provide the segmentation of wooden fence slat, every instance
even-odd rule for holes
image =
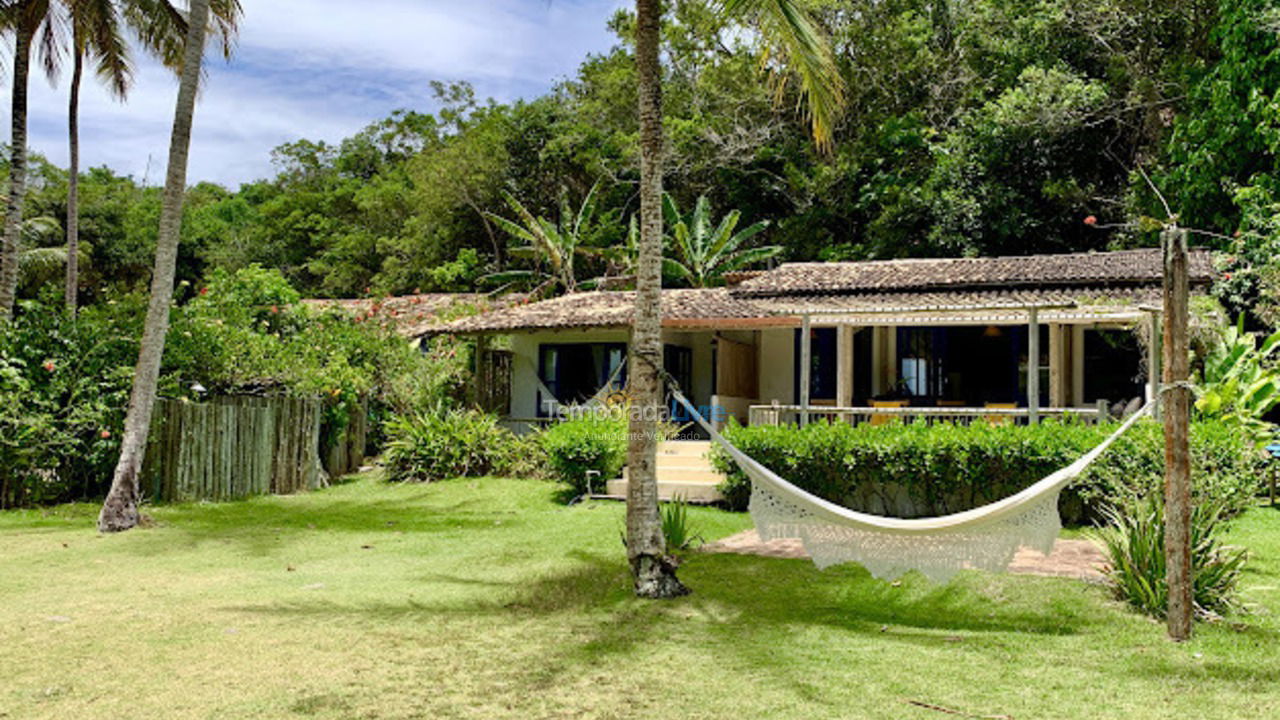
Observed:
[[[144,469],[146,488],[158,501],[233,500],[266,493],[292,493],[320,486],[321,468],[320,428],[322,403],[314,398],[220,397],[201,403],[158,398]],[[363,444],[361,425],[355,423],[339,440],[347,456],[346,464],[353,462],[350,448]]]

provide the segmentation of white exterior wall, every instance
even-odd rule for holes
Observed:
[[[511,417],[520,419],[537,418],[536,400],[538,387],[537,371],[538,365],[538,348],[542,343],[628,343],[629,333],[624,330],[565,330],[555,331],[549,330],[511,335],[511,348],[513,356],[511,404]]]
[[[708,404],[713,391],[712,344],[714,334],[710,331],[679,332],[664,330],[662,335],[664,344],[689,348],[692,352],[692,401],[696,404]]]
[[[794,353],[794,328],[789,328],[761,330],[760,335],[759,355],[758,359],[760,404],[768,404],[776,400],[782,404],[792,404],[796,403],[793,375],[795,366]]]
[[[511,405],[511,417],[521,419],[537,417],[536,399],[538,386],[537,372],[539,347],[543,344],[602,343],[629,343],[629,330],[544,330],[511,335],[511,350],[513,354]],[[665,344],[687,347],[692,351],[693,373],[692,401],[696,404],[709,404],[712,391],[712,340],[714,334],[710,331],[678,332],[663,330],[663,340]]]

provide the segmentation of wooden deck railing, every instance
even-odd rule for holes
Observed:
[[[940,407],[845,407],[769,404],[751,406],[749,410],[749,424],[756,425],[798,424],[807,418],[808,421],[823,420],[834,422],[847,422],[855,425],[866,423],[879,424],[896,420],[903,421],[949,422],[959,424],[968,424],[979,421],[995,424],[1010,423],[1024,424],[1030,421],[1030,412],[1028,408]],[[1039,419],[1071,417],[1094,423],[1109,416],[1106,401],[1100,401],[1093,407],[1042,407],[1037,409]]]

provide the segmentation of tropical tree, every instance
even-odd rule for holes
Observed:
[[[705,195],[699,196],[691,213],[687,216],[682,215],[676,202],[668,193],[662,198],[665,220],[670,229],[671,249],[676,257],[664,257],[663,268],[666,275],[675,278],[692,287],[710,287],[724,284],[724,277],[727,273],[774,258],[784,250],[781,246],[743,247],[746,241],[763,231],[768,225],[768,221],[760,221],[735,232],[742,213],[737,210],[730,211],[716,225],[712,222],[710,201]]]
[[[80,88],[86,62],[91,64],[116,98],[124,99],[133,78],[129,49],[121,28],[129,28],[145,49],[176,72],[180,67],[182,46],[187,27],[185,15],[169,0],[62,0],[67,4],[71,29],[71,49],[72,71],[68,111],[69,159],[66,231],[67,251],[65,302],[69,311],[75,313],[78,300],[79,268],[79,108]],[[211,11],[225,58],[230,56],[232,42],[242,11],[238,0],[211,0]]]
[[[1259,344],[1257,335],[1245,331],[1243,314],[1235,324],[1223,330],[1216,344],[1206,353],[1203,371],[1196,387],[1197,400],[1194,407],[1198,413],[1211,417],[1224,417],[1241,424],[1259,441],[1271,439],[1274,427],[1262,418],[1280,403],[1280,370],[1275,356],[1280,352],[1280,332],[1272,333]]]
[[[124,98],[132,79],[127,43],[120,32],[116,0],[66,0],[70,14],[71,36],[72,73],[69,100],[68,130],[69,134],[69,164],[66,232],[66,278],[64,298],[68,310],[74,315],[78,304],[79,264],[78,194],[79,176],[79,133],[78,128],[80,88],[86,58],[95,64],[97,73],[106,83],[114,97]]]
[[[62,227],[56,218],[46,215],[24,218],[21,228],[18,266],[19,270],[18,288],[25,291],[42,286],[51,281],[62,271],[68,261],[69,252],[67,246],[52,244],[61,239]],[[83,260],[88,248],[82,246],[80,250]]]
[[[126,418],[120,457],[113,476],[112,484],[99,516],[98,527],[101,532],[125,531],[137,525],[139,519],[140,478],[168,325],[170,304],[172,300],[194,110],[201,77],[201,70],[211,0],[190,0],[187,32],[173,126],[148,310]]]
[[[11,97],[11,128],[8,193],[0,252],[0,321],[12,315],[19,272],[19,247],[22,225],[28,158],[27,138],[28,84],[33,47],[37,45],[43,70],[50,77],[56,76],[59,62],[59,16],[51,10],[52,0],[13,0],[0,4],[0,29],[14,33]]]
[[[661,56],[662,0],[636,0],[635,53],[640,138],[639,229],[635,302],[630,349],[630,392],[632,403],[629,432],[626,535],[628,559],[634,576],[636,595],[651,598],[673,597],[689,592],[676,576],[676,563],[667,555],[658,503],[656,472],[657,423],[662,409],[661,279],[663,234],[662,203],[662,159],[664,148],[661,87],[662,75]],[[820,147],[830,146],[832,130],[842,102],[842,82],[830,46],[800,0],[722,0],[722,11],[756,20],[761,39],[776,47],[800,77],[801,87],[807,97],[813,136]]]
[[[594,287],[596,282],[578,282],[574,258],[581,256],[601,256],[604,251],[587,245],[595,223],[598,181],[588,192],[576,210],[570,206],[566,197],[561,197],[559,222],[553,222],[541,216],[536,216],[509,192],[503,191],[502,196],[519,220],[513,220],[491,213],[485,213],[486,217],[498,227],[523,244],[508,251],[510,257],[531,262],[534,267],[527,269],[513,269],[492,273],[481,278],[483,282],[498,284],[517,284],[532,288],[532,292],[537,295],[556,290],[569,293]]]

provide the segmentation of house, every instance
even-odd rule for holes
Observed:
[[[727,288],[663,290],[664,364],[694,403],[744,422],[780,422],[826,415],[856,422],[895,414],[1035,418],[1062,413],[1099,414],[1099,407],[1132,405],[1153,392],[1148,370],[1159,365],[1159,353],[1144,340],[1158,324],[1163,261],[1158,248],[1109,252],[982,258],[920,259],[827,263],[789,263],[768,271],[738,274]],[[509,335],[509,350],[481,352],[487,363],[498,357],[502,372],[484,374],[503,387],[501,412],[515,428],[547,422],[562,405],[582,402],[625,384],[625,360],[634,293],[626,290],[577,293],[539,302],[507,306],[443,324],[443,332],[480,336],[483,349],[492,335]],[[1192,292],[1205,292],[1215,273],[1209,252],[1192,251],[1190,264]]]

